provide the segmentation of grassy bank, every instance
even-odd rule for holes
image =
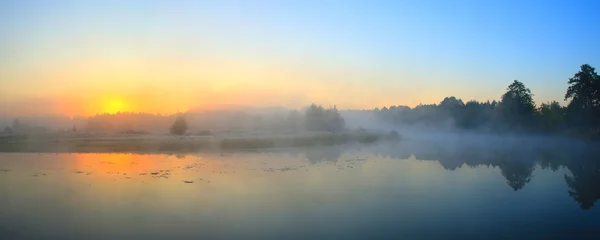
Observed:
[[[0,136],[0,152],[71,152],[78,153],[101,152],[130,152],[134,153],[157,152],[196,152],[205,150],[234,149],[249,149],[285,147],[323,146],[350,143],[373,143],[388,140],[400,140],[398,133],[374,133],[364,132],[352,132],[335,134],[331,133],[325,133],[297,136],[247,137],[233,137],[225,138],[190,136],[177,137],[173,136],[139,135],[97,136],[92,135],[78,136],[54,136],[50,135],[38,136]]]

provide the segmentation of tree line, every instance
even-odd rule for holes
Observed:
[[[491,101],[481,102],[473,100],[465,102],[453,96],[444,98],[439,104],[422,104],[412,108],[405,106],[392,106],[366,111],[372,113],[384,123],[395,125],[420,125],[429,128],[440,128],[447,127],[453,129],[501,132],[530,132],[567,134],[593,138],[600,138],[600,77],[592,66],[584,64],[574,76],[568,79],[568,86],[564,99],[568,102],[567,106],[562,106],[556,101],[542,103],[538,106],[534,101],[532,91],[517,79],[509,85],[499,101]],[[188,134],[190,129],[203,134],[208,130],[227,129],[232,131],[295,132],[299,130],[337,132],[343,131],[346,127],[346,121],[335,106],[328,108],[313,104],[301,111],[293,110],[270,115],[254,115],[243,112],[229,112],[185,113],[170,115],[139,113],[100,114],[88,118],[80,129],[86,132],[170,132],[177,135]],[[8,126],[3,130],[3,134],[13,134],[25,131],[21,125]]]
[[[344,130],[346,124],[338,109],[334,106],[327,109],[320,105],[312,104],[305,110],[304,114],[296,110],[289,111],[286,117],[275,118],[276,122],[271,120],[267,122],[269,128],[273,130],[278,130],[285,129],[294,131],[302,129],[309,131],[340,132]],[[175,118],[175,119],[169,130],[171,134],[178,135],[183,135],[187,133],[188,125],[185,114],[181,114]],[[262,118],[254,119],[260,122],[267,121]]]
[[[475,129],[502,132],[517,132],[515,131],[566,133],[595,138],[599,137],[600,123],[600,77],[592,66],[585,63],[575,75],[568,80],[568,86],[564,99],[569,102],[567,106],[562,106],[556,101],[549,102],[538,105],[534,102],[532,91],[517,79],[507,87],[506,91],[501,97],[500,101],[491,101],[481,102],[473,100],[466,102],[455,97],[446,97],[438,104],[419,105],[413,108],[406,106],[393,106],[373,110],[378,118],[391,124],[420,124],[432,126],[448,125],[454,128],[463,129]]]

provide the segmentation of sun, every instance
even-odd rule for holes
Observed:
[[[124,112],[126,111],[126,107],[124,102],[120,100],[110,100],[105,104],[104,111],[105,113],[114,114],[118,112]]]

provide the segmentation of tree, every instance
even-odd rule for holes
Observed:
[[[563,127],[565,122],[565,108],[561,107],[559,103],[554,101],[547,103],[542,103],[539,110],[540,117],[544,130],[555,130],[559,129]]]
[[[312,131],[321,131],[338,132],[343,130],[345,126],[345,120],[341,116],[340,112],[335,106],[326,110],[321,106],[317,106],[316,104],[312,104],[306,111],[305,116],[305,126],[307,130]]]
[[[589,108],[593,108],[597,109],[600,105],[600,76],[596,73],[594,68],[587,64],[581,65],[581,70],[575,74],[573,78],[570,78],[568,82],[569,86],[565,95],[565,101],[570,99],[572,103],[583,109]]]
[[[305,116],[305,126],[307,130],[312,131],[321,131],[325,130],[324,127],[325,111],[323,107],[321,106],[317,106],[316,104],[312,104],[306,111]]]
[[[532,124],[532,120],[535,113],[535,104],[533,100],[533,95],[530,89],[525,87],[524,83],[514,80],[512,84],[508,86],[506,93],[502,95],[499,110],[504,121],[510,127],[523,127]]]
[[[330,132],[338,132],[342,131],[345,127],[345,120],[342,118],[340,113],[338,109],[337,109],[335,105],[333,108],[328,109],[325,111],[325,115],[326,119],[325,120],[325,125],[326,123],[325,129]]]
[[[8,126],[6,126],[3,131],[2,133],[5,134],[12,134],[12,128]]]
[[[452,96],[451,97],[447,97],[443,99],[438,106],[438,107],[441,111],[441,113],[445,115],[444,117],[448,117],[452,118],[455,122],[460,122],[464,114],[465,106],[465,105],[461,99],[457,99],[456,97]]]
[[[594,68],[587,64],[583,64],[581,68],[568,82],[569,86],[565,95],[565,100],[571,100],[567,108],[567,114],[569,122],[572,126],[577,126],[581,129],[590,132],[592,132],[588,130],[597,131],[600,126],[600,76],[596,73]]]
[[[175,135],[183,135],[186,133],[187,129],[188,128],[187,123],[183,115],[181,115],[177,117],[174,122],[170,129],[170,132]]]
[[[465,105],[461,99],[457,99],[456,97],[452,96],[451,97],[447,97],[442,100],[438,106],[443,109],[446,110],[452,110],[459,109],[465,106]]]
[[[460,121],[457,123],[460,127],[468,129],[474,129],[489,125],[493,119],[496,102],[479,102],[474,100],[470,100],[465,104],[463,113],[461,117],[456,120]]]

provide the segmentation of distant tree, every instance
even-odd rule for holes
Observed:
[[[505,124],[508,124],[509,127],[526,127],[531,125],[534,115],[536,111],[535,104],[533,100],[533,95],[530,89],[525,87],[524,83],[514,80],[512,84],[508,86],[506,93],[502,95],[499,110]]]
[[[490,105],[491,107],[495,109],[498,105],[498,102],[495,100],[490,103],[489,100],[486,104]]]
[[[414,108],[395,106],[376,108],[372,111],[374,116],[386,123],[397,125],[404,124],[410,125],[415,124],[432,127],[439,126],[448,126],[448,123],[454,123],[455,127],[466,129],[473,129],[503,131],[512,130],[543,131],[557,131],[573,134],[592,139],[600,139],[600,76],[591,65],[583,64],[581,68],[568,82],[569,86],[564,98],[570,102],[565,108],[555,101],[542,104],[537,109],[531,90],[518,80],[514,80],[507,88],[500,101],[484,102],[470,101],[465,104],[462,100],[453,96],[444,98],[439,104],[420,104]]]
[[[542,103],[539,110],[540,117],[544,130],[557,130],[564,127],[565,121],[565,110],[557,101],[553,101],[548,103]]]
[[[495,101],[491,103],[489,102],[480,102],[472,100],[465,104],[464,111],[461,118],[457,118],[457,120],[461,120],[457,123],[459,127],[467,129],[473,129],[478,128],[484,126],[489,126],[492,122],[494,115],[494,111],[496,103]]]
[[[465,105],[461,99],[457,99],[456,97],[452,96],[451,97],[447,97],[442,100],[438,106],[442,109],[446,110],[450,110],[452,111],[458,109],[463,108]]]
[[[583,109],[588,108],[593,108],[597,109],[600,105],[600,76],[596,73],[594,68],[587,64],[581,65],[581,70],[574,75],[574,77],[570,78],[568,82],[569,86],[565,95],[565,100],[571,100],[571,104],[572,103]]]
[[[496,101],[491,102],[489,101],[486,102],[470,101],[465,104],[461,99],[451,96],[443,99],[438,105],[434,104],[420,104],[412,109],[407,106],[391,106],[373,110],[376,117],[381,120],[390,123],[398,125],[403,124],[418,124],[428,126],[448,126],[447,123],[453,123],[455,127],[469,129],[473,129],[485,126],[490,127],[494,119],[496,106],[498,105]]]
[[[311,104],[306,111],[305,116],[305,126],[307,130],[312,131],[322,131],[326,129],[324,129],[325,123],[325,111],[323,107],[322,106],[318,106],[315,104]]]
[[[411,116],[407,120],[408,123],[415,123],[427,125],[433,125],[438,124],[441,118],[440,113],[438,106],[435,104],[420,104],[411,110]]]
[[[98,115],[88,118],[86,125],[86,131],[91,132],[99,132],[111,130],[112,126],[112,124],[102,115]]]
[[[186,132],[188,127],[185,118],[181,115],[177,117],[174,122],[170,129],[171,134],[178,135],[184,135]]]
[[[600,76],[596,73],[594,68],[587,64],[583,64],[581,68],[568,82],[569,86],[565,95],[565,100],[571,100],[567,108],[567,117],[571,125],[586,131],[592,131],[597,132],[600,127]]]
[[[6,126],[3,130],[3,132],[1,133],[8,134],[12,134],[12,128],[8,126]]]
[[[452,96],[451,97],[447,97],[442,100],[438,106],[438,107],[443,115],[444,115],[443,118],[446,119],[450,118],[454,121],[459,121],[463,118],[465,107],[465,105],[461,99],[457,99],[456,97]]]
[[[317,106],[316,104],[312,104],[306,111],[305,116],[305,126],[307,130],[312,131],[321,131],[338,132],[343,130],[345,126],[345,120],[341,116],[340,112],[335,106],[326,110],[321,106]]]
[[[77,132],[77,129],[75,125],[73,125],[72,128],[72,132]]]
[[[461,126],[465,128],[474,128],[480,121],[480,117],[481,105],[478,101],[472,100],[473,101],[468,101],[465,105],[465,111],[461,122],[460,123]]]
[[[340,113],[338,109],[337,109],[335,105],[334,107],[326,110],[325,113],[325,118],[326,116],[325,123],[325,129],[330,132],[338,132],[342,131],[345,127],[345,120],[342,118]]]

